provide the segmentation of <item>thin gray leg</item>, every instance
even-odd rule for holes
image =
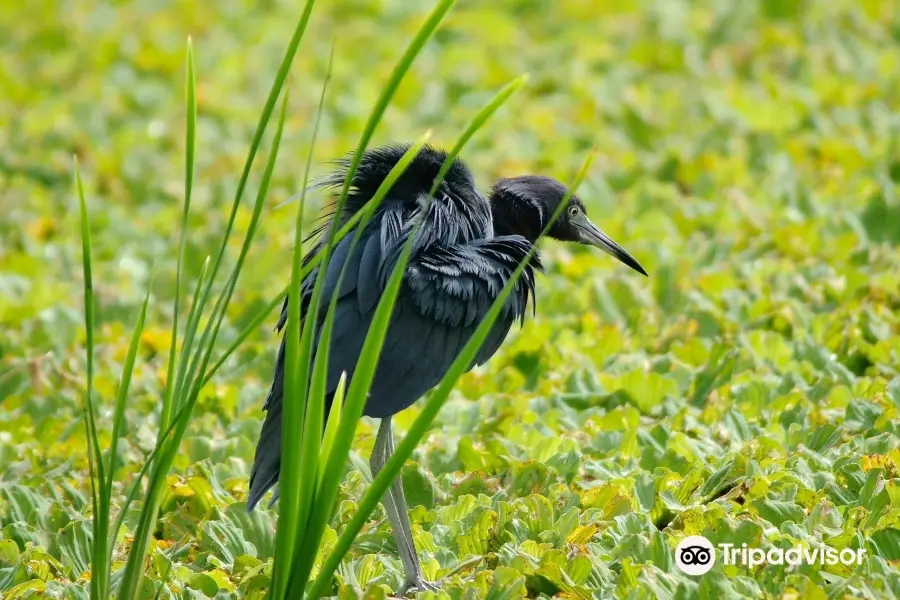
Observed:
[[[415,548],[408,516],[408,511],[400,479],[398,477],[384,495],[382,501],[392,528],[392,533],[398,548],[403,567],[406,581],[400,593],[402,594],[411,589],[436,590],[438,586],[425,580],[421,570],[419,559]],[[370,461],[370,466],[373,478],[377,475],[394,451],[391,417],[381,419]]]

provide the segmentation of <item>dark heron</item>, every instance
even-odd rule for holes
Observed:
[[[374,477],[394,450],[390,417],[414,403],[441,380],[509,278],[532,247],[568,191],[562,183],[544,176],[522,176],[498,181],[487,199],[476,190],[472,176],[463,162],[456,160],[440,185],[419,229],[363,414],[381,419],[370,463]],[[324,299],[332,296],[345,260],[349,269],[340,289],[330,353],[326,414],[343,371],[351,378],[377,304],[402,245],[408,238],[428,196],[429,191],[447,155],[439,149],[423,147],[376,210],[350,257],[351,235],[338,242],[327,265],[319,265],[302,281],[302,310],[304,319],[316,277],[325,276]],[[250,511],[278,480],[281,454],[284,341],[276,359],[273,383],[265,403],[266,414],[252,470],[248,504]],[[558,240],[596,246],[643,275],[647,274],[637,261],[588,219],[582,201],[574,194],[548,235]],[[335,217],[343,224],[369,201],[392,168],[410,147],[397,145],[367,151],[361,161],[342,214],[328,216],[324,232]],[[405,588],[434,589],[435,585],[424,580],[413,540],[401,483],[396,480],[383,499],[404,568]],[[534,271],[542,268],[536,253],[514,288],[472,366],[483,364],[497,351],[515,321],[523,321],[529,299],[534,303]],[[342,161],[343,169],[323,181],[328,186],[343,186],[348,162]],[[307,258],[323,250],[325,241],[323,234]],[[277,327],[281,331],[287,319],[287,300]],[[324,320],[324,310],[315,318]]]

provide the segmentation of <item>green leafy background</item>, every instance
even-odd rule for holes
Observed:
[[[900,197],[900,11],[888,0],[708,0],[700,1],[462,0],[407,77],[377,134],[377,143],[412,140],[431,127],[437,144],[449,144],[491,94],[523,71],[532,79],[468,146],[464,156],[484,189],[497,177],[534,171],[568,180],[593,146],[600,148],[597,164],[580,191],[591,217],[641,261],[652,276],[644,279],[596,253],[547,241],[542,247],[549,272],[539,280],[538,311],[487,366],[467,375],[403,474],[416,541],[430,579],[458,570],[441,592],[451,597],[824,598],[900,596]],[[128,336],[148,284],[154,293],[128,408],[118,481],[128,483],[155,440],[168,348],[183,175],[184,44],[193,35],[198,76],[198,176],[185,269],[192,279],[220,236],[257,114],[301,6],[299,2],[38,0],[0,4],[0,537],[0,593],[5,597],[87,598],[90,504],[80,399],[85,383],[78,218],[72,186],[72,154],[80,156],[91,211],[99,323],[97,388],[108,420]],[[149,564],[148,599],[155,581],[166,581],[162,597],[262,598],[270,577],[275,511],[245,512],[247,478],[277,340],[268,326],[250,339],[203,393],[169,483]],[[298,190],[313,117],[332,44],[336,44],[333,79],[314,157],[319,175],[351,148],[393,63],[429,7],[404,0],[320,2],[292,73],[289,117],[267,211],[222,333],[223,345],[283,287],[289,275],[293,210],[274,207]],[[691,578],[674,567],[674,547],[684,535],[764,548],[802,546],[867,549],[861,566],[725,566]],[[337,573],[335,594],[382,596],[402,583],[400,565],[384,514],[378,512]],[[363,420],[328,539],[333,541],[366,487],[375,425]],[[127,549],[136,518],[127,518],[119,550]],[[412,408],[394,419],[401,434],[417,412]]]

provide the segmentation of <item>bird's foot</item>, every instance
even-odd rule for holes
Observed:
[[[420,574],[412,578],[407,579],[398,592],[398,596],[405,596],[412,593],[423,591],[436,591],[440,588],[442,581],[434,582],[428,581]]]
[[[405,582],[398,592],[398,596],[403,597],[417,592],[430,591],[437,591],[443,587],[448,581],[448,576],[437,581],[433,582],[427,580],[422,577],[420,577],[415,580]],[[475,575],[473,574],[459,580],[463,583],[469,583],[475,580]]]
[[[433,582],[426,580],[420,571],[405,582],[398,592],[398,596],[403,597],[410,593],[414,593],[420,591],[437,591],[441,588],[452,578],[462,571],[474,566],[483,560],[483,557],[476,557],[461,564],[437,581]],[[472,573],[457,580],[463,583],[469,583],[474,581],[476,574]]]

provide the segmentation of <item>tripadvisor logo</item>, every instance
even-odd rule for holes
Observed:
[[[856,549],[846,548],[841,550],[828,546],[812,548],[797,545],[786,549],[774,547],[767,551],[761,548],[749,547],[746,543],[739,546],[728,543],[719,543],[718,549],[724,565],[740,565],[754,567],[765,564],[788,565],[814,564],[834,566],[838,564],[851,565],[861,565],[867,551],[863,548]],[[688,575],[701,575],[710,571],[716,562],[717,550],[709,540],[702,536],[687,536],[676,546],[675,557],[676,565]]]
[[[688,536],[683,539],[676,548],[675,557],[677,566],[684,572],[689,575],[701,575],[706,573],[714,567],[716,551],[714,547],[708,539],[702,536]]]

